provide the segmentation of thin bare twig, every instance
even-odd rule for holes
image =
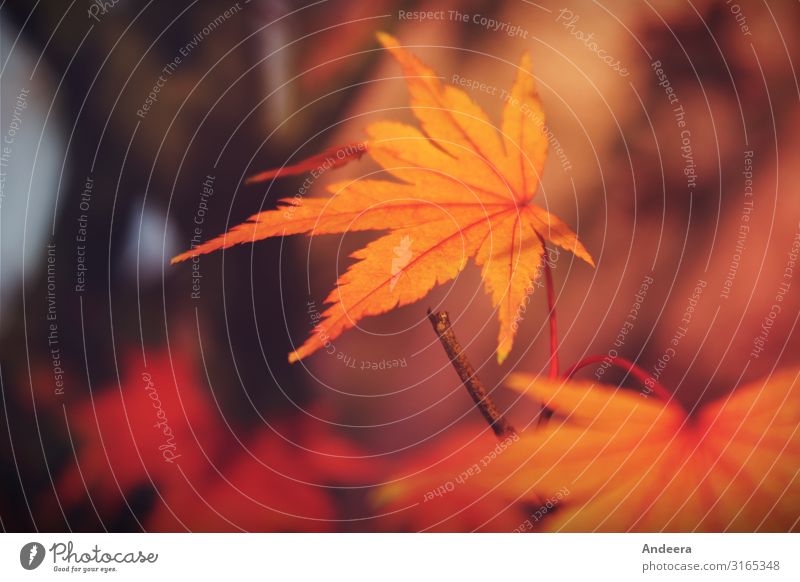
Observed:
[[[466,356],[452,329],[448,313],[444,311],[434,313],[428,308],[428,317],[453,366],[476,405],[497,436],[502,439],[515,436],[516,432],[509,422],[497,409]]]
[[[544,251],[542,259],[543,261],[546,285],[550,339],[550,365],[549,376],[552,380],[558,378],[559,374],[558,339],[556,310],[555,305],[555,295],[552,268],[550,262],[550,256],[546,242],[542,236],[538,235]],[[546,423],[552,416],[552,411],[543,405],[538,419],[538,425]]]
[[[550,257],[546,243],[542,236],[538,235],[544,251],[542,258],[543,262],[546,285],[550,338],[550,379],[558,379],[559,373],[558,340],[556,311],[555,306],[555,295],[552,268],[550,264],[549,257]]]

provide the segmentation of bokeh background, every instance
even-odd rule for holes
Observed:
[[[800,119],[798,78],[800,3],[714,0],[647,2],[344,1],[38,2],[7,0],[0,7],[3,155],[0,218],[0,525],[5,531],[363,531],[478,528],[498,510],[451,498],[439,514],[419,503],[387,516],[376,493],[380,485],[434,470],[444,461],[441,443],[467,443],[489,432],[447,361],[425,316],[427,307],[449,310],[462,343],[501,410],[521,425],[534,413],[502,386],[510,371],[546,371],[548,346],[545,293],[534,293],[513,351],[502,367],[495,362],[496,319],[474,266],[423,301],[368,320],[335,341],[336,355],[322,353],[290,366],[285,355],[309,334],[313,317],[353,251],[375,234],[268,240],[203,257],[198,264],[168,265],[169,258],[189,247],[198,223],[203,241],[304,188],[304,176],[244,187],[244,177],[365,136],[362,128],[379,118],[413,122],[399,68],[374,39],[380,29],[396,36],[450,82],[454,75],[501,89],[510,87],[521,52],[530,50],[550,127],[564,154],[551,153],[538,201],[574,227],[598,263],[594,271],[563,252],[554,261],[563,363],[614,350],[652,372],[675,336],[699,281],[703,286],[684,337],[658,375],[689,409],[733,390],[735,386],[798,364],[799,282],[780,290],[800,226]],[[366,158],[314,181],[309,193],[321,193],[326,183],[376,170]],[[476,87],[469,94],[497,121],[503,104],[498,95]],[[651,280],[634,324],[622,343],[614,344],[645,280]],[[671,104],[656,70],[663,69],[678,101]],[[440,10],[444,18],[412,19],[403,15]],[[611,369],[603,381],[631,382]],[[597,47],[621,66],[608,66],[592,47]],[[752,353],[770,318],[762,352]],[[676,106],[683,106],[685,127],[677,126]],[[768,318],[780,293],[781,313]],[[509,24],[495,31],[483,19]]]

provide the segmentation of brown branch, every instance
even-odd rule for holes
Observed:
[[[502,439],[514,436],[516,432],[509,422],[497,409],[466,356],[452,329],[448,313],[444,311],[434,313],[428,308],[428,317],[453,366],[476,405],[497,436]]]

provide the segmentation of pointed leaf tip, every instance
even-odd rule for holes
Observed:
[[[398,47],[399,43],[396,38],[389,34],[382,31],[376,32],[376,37],[381,44],[386,48],[391,48]]]
[[[263,182],[279,177],[298,175],[309,173],[315,170],[321,172],[341,167],[354,160],[360,159],[367,151],[367,142],[353,142],[338,146],[332,146],[319,153],[294,164],[268,170],[246,178],[245,183],[247,185]]]

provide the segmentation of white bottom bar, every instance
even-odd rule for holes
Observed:
[[[3,534],[0,538],[0,580],[171,580],[191,576],[193,580],[296,580],[355,581],[396,580],[401,581],[446,580],[494,582],[501,580],[622,580],[800,580],[800,536],[788,534],[349,534]]]

